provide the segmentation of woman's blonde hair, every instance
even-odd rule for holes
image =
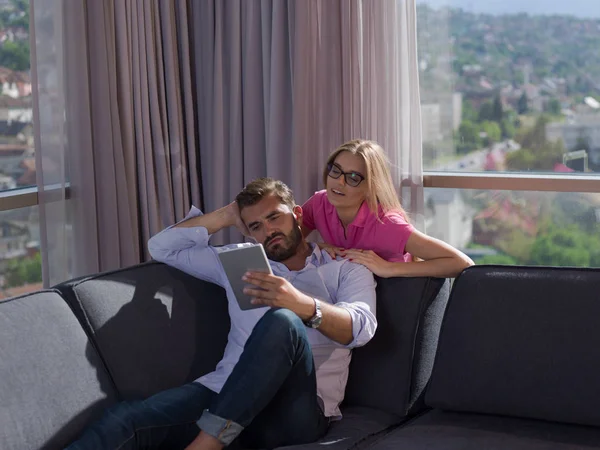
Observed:
[[[390,171],[390,162],[382,147],[378,143],[368,140],[355,139],[347,142],[338,147],[328,158],[323,174],[323,181],[326,186],[330,166],[335,160],[340,153],[346,151],[359,156],[364,160],[366,168],[365,180],[362,182],[367,183],[367,193],[366,198],[367,204],[372,213],[379,217],[378,208],[380,204],[384,213],[392,211],[400,213],[408,223],[408,216],[402,207],[393,183]]]

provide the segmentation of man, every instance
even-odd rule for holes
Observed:
[[[224,356],[214,371],[187,385],[159,393],[142,402],[124,402],[113,408],[71,447],[76,449],[159,447],[163,448],[220,449],[236,440],[245,446],[267,448],[312,442],[324,435],[330,421],[341,418],[339,409],[347,380],[351,348],[366,344],[373,336],[377,325],[375,315],[375,283],[372,273],[362,266],[345,260],[332,260],[328,254],[303,239],[301,232],[302,208],[296,205],[291,190],[283,183],[266,177],[249,183],[230,205],[205,215],[194,207],[184,220],[154,236],[148,243],[152,257],[197,277],[223,286],[227,293],[231,327]],[[264,246],[274,274],[246,273],[245,278],[249,285],[246,291],[261,308],[241,311],[217,255],[222,249],[208,245],[209,236],[228,226],[236,226]]]

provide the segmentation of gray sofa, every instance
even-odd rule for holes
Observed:
[[[378,280],[378,330],[372,342],[354,352],[343,410],[344,420],[334,424],[321,442],[289,449],[520,449],[568,449],[600,447],[600,342],[600,270],[584,270],[480,266],[467,269],[455,282],[449,302],[449,285],[446,280],[425,278]],[[152,393],[188,382],[213,369],[222,354],[229,326],[224,290],[159,263],[150,263],[118,271],[73,280],[48,290],[0,302],[0,449],[63,448],[108,406],[120,400],[146,397]]]
[[[107,407],[120,400],[144,398],[159,391],[186,383],[214,369],[224,350],[229,329],[227,306],[224,290],[216,285],[196,279],[163,264],[153,262],[125,269],[70,281],[48,290],[0,302],[0,446],[1,450],[52,449],[63,448]],[[330,450],[349,449],[400,423],[423,409],[424,389],[431,372],[438,334],[450,287],[445,279],[381,279],[378,286],[378,310],[379,328],[375,338],[366,346],[354,351],[342,421],[333,425],[322,443]],[[319,443],[305,448],[322,448]]]

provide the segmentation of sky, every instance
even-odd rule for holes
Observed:
[[[544,14],[548,15],[557,14],[566,14],[584,18],[600,18],[600,0],[489,0],[417,0],[417,4],[428,4],[435,7],[444,6],[458,7],[474,13],[483,13],[500,14],[525,12],[533,15]]]

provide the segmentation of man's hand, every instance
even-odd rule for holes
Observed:
[[[256,288],[248,287],[244,288],[244,293],[253,297],[252,303],[255,304],[288,309],[294,312],[304,321],[311,319],[315,313],[315,304],[314,299],[296,289],[290,282],[283,278],[266,273],[258,272],[247,272],[242,279]]]
[[[250,236],[250,233],[243,221],[240,214],[239,208],[235,200],[225,207],[227,214],[229,218],[229,222],[231,226],[235,226],[242,235],[246,236]]]
[[[210,235],[228,227],[235,226],[244,236],[250,236],[249,232],[241,218],[237,204],[235,201],[213,212],[191,218],[177,224],[175,227],[184,228],[205,227]]]

